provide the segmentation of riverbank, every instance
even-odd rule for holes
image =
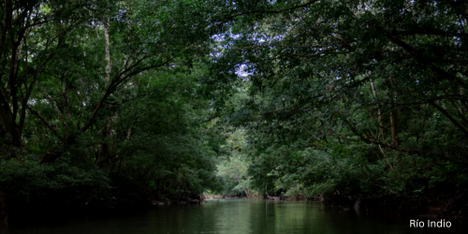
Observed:
[[[79,194],[61,193],[56,191],[45,193],[38,193],[37,196],[32,197],[28,200],[16,199],[13,197],[9,197],[7,205],[3,210],[6,218],[4,222],[0,222],[0,225],[18,224],[25,221],[30,222],[41,222],[47,220],[57,220],[55,219],[65,220],[76,217],[89,216],[107,216],[112,214],[148,211],[152,206],[165,205],[176,205],[199,204],[203,201],[203,198],[195,196],[189,196],[181,194],[174,196],[162,195],[158,196],[137,190],[124,190],[119,192],[113,191],[114,192],[105,194],[105,196],[95,197],[84,194]]]
[[[204,199],[219,199],[224,198],[222,199],[239,198],[248,198],[244,196],[232,195],[218,195],[220,194],[210,195],[204,194],[200,196]],[[265,196],[258,194],[254,194],[249,197],[250,198],[262,198]]]
[[[433,193],[419,197],[394,197],[388,196],[379,198],[357,199],[349,199],[338,196],[332,197],[325,199],[316,198],[315,200],[320,200],[324,203],[333,207],[344,210],[353,210],[360,213],[366,213],[384,215],[392,215],[418,217],[422,218],[427,217],[431,218],[436,217],[440,218],[463,219],[468,219],[468,197],[464,194],[437,194]]]

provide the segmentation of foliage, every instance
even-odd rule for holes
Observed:
[[[233,195],[242,194],[248,197],[258,193],[258,191],[254,190],[251,185],[252,177],[248,173],[248,167],[251,163],[244,152],[247,150],[247,146],[245,136],[245,132],[241,129],[237,129],[234,131],[228,132],[227,136],[228,140],[227,144],[222,146],[229,149],[224,156],[220,157],[220,162],[217,167],[217,175],[222,178],[223,184],[223,195]]]
[[[232,28],[219,36],[225,39],[218,42],[218,55],[212,57],[211,76],[204,80],[207,88],[215,86],[224,91],[224,95],[216,99],[220,108],[225,108],[228,123],[246,128],[248,137],[251,162],[249,172],[257,189],[268,189],[271,194],[278,191],[291,195],[339,195],[350,198],[392,196],[407,197],[424,195],[432,191],[443,193],[450,191],[466,192],[466,136],[468,132],[466,97],[463,90],[467,88],[466,67],[466,4],[454,1],[349,1],[260,1],[235,5],[224,22]],[[233,67],[247,71],[249,76],[240,76],[233,71]]]
[[[184,199],[188,197],[196,197],[206,189],[216,189],[220,186],[215,175],[215,160],[220,141],[218,135],[208,132],[210,121],[209,99],[201,95],[197,79],[207,73],[203,62],[214,27],[207,25],[206,17],[200,17],[199,12],[212,10],[200,1],[149,1],[141,0],[119,1],[1,1],[0,48],[0,192],[7,197],[0,199],[0,213],[3,207],[33,209],[40,206],[29,207],[23,204],[43,204],[42,208],[59,204],[87,204],[106,207],[130,206],[137,201],[144,201],[146,206],[149,198]]]

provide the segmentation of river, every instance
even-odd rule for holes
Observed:
[[[30,223],[5,227],[0,227],[0,234],[82,234],[86,233],[105,234],[162,234],[175,233],[179,234],[218,233],[243,234],[255,233],[282,234],[310,233],[323,234],[367,234],[386,233],[390,234],[411,233],[467,233],[460,221],[445,219],[445,223],[450,220],[451,228],[427,228],[427,224],[422,228],[410,227],[410,218],[386,218],[363,214],[357,214],[352,211],[342,211],[326,206],[319,202],[290,201],[282,202],[267,201],[258,199],[222,199],[219,201],[211,200],[201,205],[176,205],[156,207],[146,212],[124,214],[101,217],[88,217],[76,218],[58,222],[51,220],[39,223]],[[428,219],[423,219],[425,223]]]

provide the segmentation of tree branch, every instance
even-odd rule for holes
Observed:
[[[443,114],[453,123],[464,133],[467,135],[468,135],[468,129],[464,126],[451,115],[444,109],[433,100],[429,102],[429,103],[437,109]]]
[[[30,113],[34,115],[40,120],[41,120],[42,123],[58,137],[61,138],[54,128],[45,120],[46,119],[42,117],[38,112],[33,110],[33,109],[28,106],[30,105],[26,105],[26,107],[30,112]]]
[[[358,136],[361,140],[367,143],[380,145],[384,147],[403,152],[414,154],[420,153],[420,152],[415,150],[409,149],[404,149],[388,144],[373,139],[369,137],[366,137],[360,134],[354,126],[352,126],[352,124],[347,121],[343,121],[346,123],[347,123],[353,133]]]
[[[432,64],[426,59],[414,48],[410,45],[399,39],[391,34],[387,33],[384,32],[385,36],[391,41],[401,47],[409,53],[411,57],[415,59],[421,63],[430,67],[432,71],[434,71],[440,78],[452,81],[456,83],[460,86],[464,87],[467,83],[466,81],[455,76],[441,69],[433,64]],[[378,29],[382,31],[379,27]]]
[[[255,11],[245,12],[241,12],[237,14],[231,16],[227,19],[231,19],[231,20],[239,16],[246,15],[250,15],[259,13],[263,13],[276,14],[285,12],[299,8],[303,8],[308,6],[319,1],[320,0],[316,0],[312,1],[302,4],[288,8],[280,10],[272,11]]]

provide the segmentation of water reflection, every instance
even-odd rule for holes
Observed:
[[[8,229],[0,227],[0,234],[53,234],[57,233],[64,234],[90,233],[103,234],[123,234],[136,233],[145,234],[188,233],[227,233],[231,234],[266,233],[270,234],[275,233],[301,234],[306,233],[330,234],[361,233],[386,233],[390,234],[403,233],[464,233],[458,222],[454,221],[452,229],[421,229],[409,228],[408,220],[388,220],[367,215],[357,215],[351,211],[337,211],[316,202],[279,202],[259,200],[235,199],[222,199],[218,202],[214,199],[201,205],[157,207],[147,212],[122,215],[110,217],[73,219],[65,222],[54,222],[13,226]]]

